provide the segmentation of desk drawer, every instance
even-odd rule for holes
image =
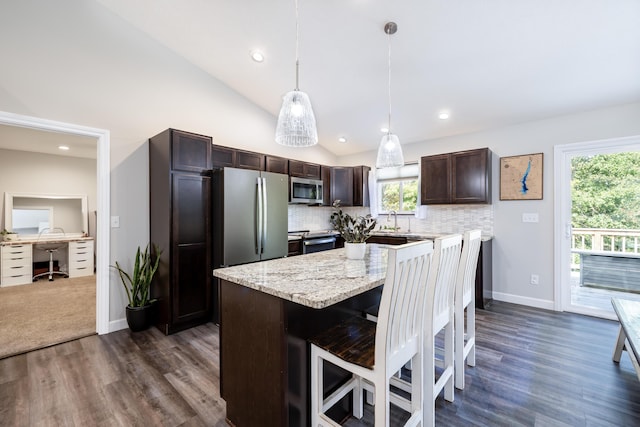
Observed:
[[[74,263],[72,262],[79,261],[92,260],[94,255],[93,245],[93,241],[88,241],[86,242],[70,242],[69,247],[69,263]]]
[[[30,260],[32,257],[32,245],[12,245],[8,246],[3,246],[1,249],[2,257],[2,261],[19,258],[27,258]]]
[[[11,258],[2,260],[2,276],[5,276],[5,272],[10,270],[15,271],[16,268],[26,268],[31,269],[32,265],[32,257],[21,257],[19,258]]]
[[[32,277],[30,271],[29,274],[16,276],[2,277],[0,284],[1,287],[13,286],[17,285],[32,284]]]

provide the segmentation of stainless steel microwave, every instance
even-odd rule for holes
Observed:
[[[290,197],[290,203],[319,204],[323,204],[323,182],[320,180],[309,179],[294,177],[290,177],[290,184],[291,188]]]

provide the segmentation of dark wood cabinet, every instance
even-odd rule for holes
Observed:
[[[367,239],[367,243],[383,244],[388,245],[401,245],[407,243],[407,238],[403,236],[391,236],[373,235]]]
[[[333,203],[331,186],[332,178],[331,180],[332,174],[332,168],[328,166],[321,166],[321,179],[323,183],[323,201],[322,206],[332,206]]]
[[[421,204],[458,204],[491,203],[491,151],[487,148],[430,156],[421,157]]]
[[[302,253],[302,247],[301,240],[299,239],[297,240],[289,240],[288,243],[288,256],[292,256],[301,255]]]
[[[367,166],[354,166],[353,169],[353,206],[359,206],[368,207],[370,206],[369,197],[369,184],[368,186],[369,174],[371,168]]]
[[[352,167],[331,167],[331,204],[336,200],[340,200],[340,206],[353,206],[353,189],[354,175]]]
[[[491,187],[490,183],[491,171],[491,163],[490,152],[488,148],[454,153],[451,156],[452,190],[451,195],[452,203],[459,203],[463,204],[472,203],[491,203]]]
[[[294,160],[289,160],[289,175],[292,176],[311,179],[321,179],[321,166],[318,164],[311,163]]]
[[[330,184],[330,188],[329,197],[331,201],[325,205],[330,205],[336,200],[341,200],[341,206],[362,206],[369,207],[369,201],[368,178],[369,177],[370,167],[364,166],[346,167],[339,166],[335,167],[331,167],[328,180]]]
[[[449,154],[427,156],[421,158],[421,204],[443,204],[450,203],[451,183],[451,158]]]
[[[227,147],[212,145],[211,150],[211,164],[213,168],[233,167],[237,168],[257,170],[265,170],[265,155],[263,154],[249,151],[235,149]]]
[[[275,156],[267,155],[265,157],[265,170],[268,172],[287,174],[289,173],[289,160],[285,158]]]
[[[212,164],[212,168],[234,167],[235,163],[235,150],[231,148],[216,145],[212,145],[211,152]]]
[[[492,302],[492,239],[482,241],[477,264],[475,286],[476,308],[485,309]]]
[[[150,201],[150,240],[162,250],[160,264],[152,284],[152,297],[157,299],[158,314],[156,326],[167,335],[211,320],[211,270],[211,176],[211,138],[205,136],[169,129],[149,139]]]
[[[265,155],[263,154],[247,151],[240,150],[236,150],[235,155],[234,167],[244,169],[258,170],[260,171],[265,170]]]

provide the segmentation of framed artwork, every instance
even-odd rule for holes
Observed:
[[[543,153],[505,157],[500,158],[500,200],[539,200],[543,199]]]

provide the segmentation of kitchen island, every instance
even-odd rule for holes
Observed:
[[[344,248],[298,256],[213,270],[215,276],[220,278],[221,317],[220,322],[220,380],[221,394],[227,405],[227,421],[236,426],[305,426],[309,424],[309,348],[307,339],[325,329],[378,303],[386,274],[387,251],[383,245],[368,244],[365,260],[346,260]],[[343,379],[340,373],[327,370],[327,389]]]

